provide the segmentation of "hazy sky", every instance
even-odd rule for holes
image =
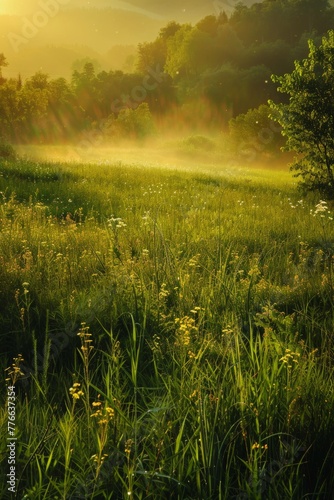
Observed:
[[[149,16],[168,16],[172,11],[175,15],[180,14],[188,13],[191,19],[194,13],[198,11],[214,12],[218,8],[225,9],[228,13],[240,0],[170,0],[166,1],[162,0],[59,0],[59,5],[70,7],[101,7],[122,8],[129,10],[145,13]],[[5,14],[28,15],[40,8],[40,4],[48,0],[0,0],[0,14]],[[255,0],[244,0],[245,4],[253,4]],[[58,0],[49,0],[57,3]]]
[[[100,7],[123,8],[127,10],[139,11],[146,10],[145,4],[145,0],[141,1],[128,2],[120,0],[62,0],[58,3],[63,7],[67,6],[68,8],[79,7]],[[32,13],[38,9],[43,2],[47,3],[47,0],[1,0],[0,5],[0,14],[9,14],[24,15]]]

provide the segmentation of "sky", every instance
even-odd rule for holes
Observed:
[[[72,7],[100,7],[123,8],[127,10],[131,9],[132,10],[138,9],[147,10],[145,7],[145,0],[142,1],[142,6],[140,1],[134,1],[133,3],[120,0],[67,0],[69,1],[64,0],[59,2],[59,6],[62,2],[63,6]],[[0,5],[0,15],[28,15],[34,12],[37,8],[41,8],[39,4],[43,3],[43,0],[1,0]]]
[[[212,13],[218,9],[223,9],[227,12],[232,10],[239,0],[168,0],[168,2],[161,0],[59,0],[60,5],[67,8],[80,7],[99,7],[122,8],[129,11],[145,13],[148,16],[159,16],[163,17],[168,16],[172,13],[175,16],[186,14],[191,18],[197,13]],[[1,0],[0,5],[0,14],[17,15],[26,15],[33,14],[40,6],[44,2],[49,2],[46,0]],[[253,4],[255,0],[244,0],[245,4]],[[58,0],[49,0],[57,3]]]

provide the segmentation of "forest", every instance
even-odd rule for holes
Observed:
[[[110,142],[123,135],[141,139],[153,133],[160,133],[172,124],[181,124],[191,130],[206,129],[225,130],[229,120],[267,103],[268,99],[283,100],[271,78],[272,74],[283,74],[293,69],[293,62],[306,56],[308,39],[319,40],[334,23],[334,9],[327,0],[266,0],[248,7],[240,2],[229,16],[223,10],[216,15],[206,16],[194,25],[171,22],[161,29],[154,41],[141,43],[137,47],[135,71],[130,73],[118,70],[100,71],[94,60],[82,60],[73,72],[70,80],[63,77],[51,78],[41,71],[23,80],[19,74],[16,78],[4,78],[3,69],[11,63],[3,53],[0,58],[0,135],[14,143],[60,143],[82,140],[87,132],[103,127],[105,141]]]

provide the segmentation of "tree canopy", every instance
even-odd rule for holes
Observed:
[[[108,120],[111,114],[117,115],[126,109],[134,110],[143,103],[148,104],[150,111],[160,124],[169,113],[171,119],[176,116],[190,126],[217,127],[227,129],[228,120],[267,103],[268,99],[288,103],[288,93],[277,94],[277,85],[269,79],[271,74],[288,74],[293,70],[295,59],[300,60],[307,56],[309,37],[317,45],[334,21],[334,9],[327,0],[264,0],[249,7],[237,3],[234,13],[229,17],[223,12],[205,17],[194,25],[169,22],[159,32],[155,40],[138,45],[136,70],[131,72],[106,69],[102,70],[88,57],[74,65],[71,81],[58,77],[54,80],[47,75],[39,72],[22,81],[21,77],[8,79],[1,72],[7,64],[6,57],[0,53],[0,133],[10,139],[24,141],[47,141],[72,139],[75,135],[95,126],[98,121]]]
[[[298,153],[291,167],[302,180],[301,184],[308,190],[317,190],[334,199],[334,31],[330,30],[322,39],[321,45],[317,46],[311,39],[309,43],[309,54],[305,59],[295,62],[294,71],[283,76],[273,76],[273,81],[279,84],[278,91],[289,95],[289,100],[288,104],[270,102],[271,108],[276,111],[276,118],[283,128],[283,135],[287,138],[286,149]]]

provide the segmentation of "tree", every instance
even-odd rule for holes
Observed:
[[[192,37],[193,29],[191,25],[185,23],[182,28],[175,33],[175,35],[169,38],[167,44],[167,54],[165,67],[165,71],[173,78],[177,78],[181,74],[182,76],[187,75],[191,70],[191,62],[189,56],[189,52],[188,48]]]
[[[157,38],[160,38],[165,41],[167,41],[170,37],[174,36],[177,31],[181,28],[181,25],[178,23],[174,21],[170,21],[165,27],[161,28],[160,32],[159,33],[159,37]]]
[[[100,117],[100,111],[96,108],[95,103],[96,90],[97,80],[93,63],[87,61],[84,65],[82,72],[75,70],[72,75],[72,87],[77,99],[77,108],[83,112],[86,119],[89,120],[93,120]]]
[[[163,68],[166,60],[166,56],[167,50],[165,41],[161,37],[152,42],[140,43],[138,46],[138,55],[137,68],[140,73],[145,74],[149,68],[156,67],[158,64],[160,68]]]
[[[237,4],[231,18],[229,23],[234,29],[239,37],[247,46],[257,43],[262,43],[266,41],[284,40],[294,45],[305,31],[318,33],[322,34],[330,28],[333,24],[333,20],[334,10],[331,6],[329,0],[264,0],[261,2],[258,1],[247,7],[241,3]]]
[[[126,139],[137,139],[142,140],[153,134],[155,129],[153,119],[149,107],[147,103],[142,103],[135,109],[127,108],[121,110],[117,118],[110,116],[108,121],[106,130],[111,136]]]
[[[250,161],[257,159],[261,156],[261,159],[266,159],[273,161],[278,155],[279,151],[283,144],[281,132],[281,128],[270,116],[271,109],[266,105],[263,104],[257,108],[250,109],[244,114],[239,114],[236,118],[232,118],[229,122],[229,134],[231,150],[233,154],[245,160],[246,158]]]
[[[8,64],[5,57],[3,53],[0,53],[0,85],[4,83],[5,81],[5,80],[2,75],[2,68],[7,66]]]
[[[138,48],[138,55],[137,68],[139,72],[145,74],[149,68],[155,68],[158,64],[162,69],[166,63],[167,51],[167,43],[170,38],[174,36],[177,31],[181,28],[181,25],[173,21],[172,21],[160,30],[159,35],[154,42],[139,43]]]
[[[14,79],[10,79],[0,86],[0,135],[11,140],[15,139],[21,123],[23,120],[19,93],[17,89],[17,83]]]
[[[298,154],[290,168],[296,172],[296,176],[302,178],[301,184],[305,189],[313,191],[317,190],[331,198],[334,198],[334,31],[330,30],[322,39],[322,43],[317,47],[313,41],[309,40],[309,54],[304,60],[295,62],[295,69],[290,73],[283,76],[272,76],[273,81],[279,84],[278,91],[289,95],[289,100],[287,104],[276,104],[269,100],[270,107],[278,113],[277,117],[273,116],[283,127],[283,134],[287,140],[285,150],[294,151]]]
[[[192,25],[184,24],[181,29],[177,31],[175,35],[168,40],[167,45],[167,56],[166,61],[165,70],[173,79],[186,78],[192,78],[197,76],[207,68],[217,64],[215,41],[207,32],[199,30],[197,27],[192,28]]]

